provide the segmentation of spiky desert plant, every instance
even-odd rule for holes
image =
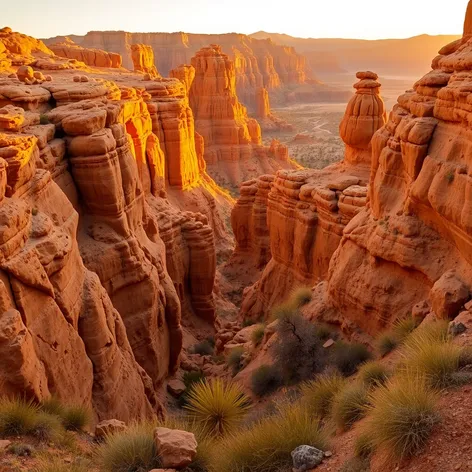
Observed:
[[[254,329],[251,335],[251,340],[254,345],[257,346],[261,343],[264,337],[265,331],[265,325],[263,324],[258,324]]]
[[[402,375],[398,375],[371,393],[370,398],[371,407],[369,409],[365,425],[365,432],[371,439],[371,443],[376,450],[381,449],[389,457],[394,460],[413,455],[424,446],[439,418],[437,410],[438,394],[430,388],[425,377],[412,372],[406,372]]]
[[[101,469],[107,472],[136,472],[147,471],[160,466],[160,461],[158,455],[156,446],[153,435],[155,424],[149,422],[132,424],[128,427],[126,431],[115,434],[108,437],[103,445],[98,449],[97,454]]]
[[[417,325],[417,321],[412,315],[402,320],[398,320],[394,325],[392,329],[392,332],[396,339],[400,342],[404,341],[408,335],[416,329]]]
[[[82,431],[87,427],[90,422],[91,417],[91,413],[89,409],[85,406],[81,405],[69,405],[65,406],[64,410],[61,416],[63,424],[66,429],[70,431]]]
[[[45,412],[54,415],[61,417],[65,410],[64,404],[62,403],[60,399],[55,396],[51,396],[50,398],[42,401],[40,405],[40,409]]]
[[[36,424],[38,416],[38,407],[31,402],[20,398],[5,398],[0,399],[0,435],[4,436],[17,435],[22,435],[26,434],[32,430]]]
[[[364,384],[360,382],[356,382],[347,385],[337,393],[333,400],[331,414],[335,424],[340,429],[345,430],[349,428],[357,421],[365,416],[369,399],[368,394],[368,390]]]
[[[388,379],[390,375],[389,369],[381,363],[377,361],[371,361],[362,365],[359,370],[358,374],[358,378],[368,387],[374,387],[385,383]]]
[[[316,380],[308,382],[302,385],[301,389],[302,395],[302,401],[307,407],[310,413],[315,416],[321,418],[325,417],[330,412],[335,395],[346,385],[346,379],[337,373],[320,375]]]
[[[291,452],[297,447],[302,444],[310,445],[323,450],[327,447],[327,439],[321,428],[320,421],[312,416],[305,407],[299,404],[285,406],[274,415],[265,418],[255,423],[248,428],[239,431],[225,439],[215,447],[212,457],[212,470],[218,471],[233,472],[249,471],[254,472],[271,472],[290,469],[292,464]]]
[[[355,438],[354,445],[354,452],[356,457],[363,458],[367,458],[372,454],[373,450],[372,439],[369,434],[365,433],[366,432],[362,432]]]
[[[195,385],[188,396],[188,402],[185,406],[193,420],[202,425],[204,429],[210,434],[216,436],[222,436],[233,430],[241,421],[250,408],[250,402],[248,397],[244,393],[239,385],[233,382],[225,382],[219,378],[215,378]]]

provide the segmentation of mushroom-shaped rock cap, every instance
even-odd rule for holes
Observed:
[[[466,38],[472,36],[472,0],[469,0],[466,12],[465,20],[464,25],[464,30],[463,34],[464,38]]]
[[[356,77],[359,79],[366,79],[377,80],[379,75],[374,72],[370,71],[360,71],[356,73]]]

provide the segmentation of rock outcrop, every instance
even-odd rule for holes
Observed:
[[[349,103],[343,122],[345,131],[341,137],[347,136],[345,160],[321,170],[278,171],[274,179],[261,178],[241,185],[241,195],[232,214],[232,222],[237,244],[234,260],[241,258],[262,263],[271,256],[260,277],[245,293],[241,310],[242,316],[257,319],[268,314],[273,306],[283,301],[295,286],[312,286],[315,282],[326,278],[331,258],[339,245],[345,228],[354,216],[360,213],[367,203],[368,185],[370,170],[362,147],[358,151],[364,158],[356,158],[351,147],[351,137],[357,134],[365,138],[373,136],[376,130],[367,119],[369,128],[361,133],[360,128],[367,111],[363,106],[356,108]],[[380,123],[385,112],[380,97],[375,115]],[[365,76],[365,72],[357,76]]]
[[[120,68],[122,65],[122,58],[120,54],[105,51],[98,49],[84,48],[76,44],[68,38],[63,42],[52,44],[49,47],[52,52],[58,56],[79,61],[84,63],[89,66],[111,68]]]
[[[279,131],[283,130],[288,131],[293,131],[293,126],[271,113],[270,101],[269,94],[266,88],[259,88],[256,93],[256,112],[255,116],[260,124],[262,131]]]
[[[195,124],[197,132],[203,137],[205,144],[204,158],[210,175],[220,184],[234,186],[240,182],[256,176],[262,173],[274,173],[277,169],[295,167],[294,163],[285,156],[279,160],[262,145],[260,124],[255,120],[248,117],[246,108],[239,102],[236,92],[236,86],[235,65],[217,44],[201,49],[192,60],[192,65],[195,69],[195,77],[190,88],[190,105],[195,116]]]
[[[155,65],[154,56],[154,52],[151,46],[143,44],[131,44],[131,59],[132,57],[134,71],[149,74],[150,77],[156,77],[159,75]]]

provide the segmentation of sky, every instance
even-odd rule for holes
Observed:
[[[377,39],[384,38],[404,38],[422,34],[461,34],[466,7],[468,0],[450,0],[444,2],[437,0],[374,0],[361,2],[354,0],[22,0],[20,5],[13,0],[0,0],[0,27],[9,26],[15,31],[41,38],[59,35],[78,34],[82,35],[93,30],[123,30],[131,32],[167,32],[184,31],[190,33],[220,33],[235,32],[248,34],[262,30],[273,33],[285,33],[296,37]]]

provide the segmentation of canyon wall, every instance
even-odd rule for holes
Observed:
[[[28,67],[0,79],[0,234],[0,349],[3,355],[0,392],[40,400],[55,395],[64,401],[92,407],[97,420],[115,417],[126,421],[152,417],[163,409],[157,397],[168,375],[177,370],[182,343],[182,328],[196,316],[211,326],[215,318],[214,288],[217,250],[227,250],[231,243],[224,222],[233,201],[206,173],[203,141],[196,131],[184,83],[174,78],[149,80],[149,76],[122,71],[89,68],[80,75],[55,67],[63,61],[52,53],[41,65],[48,78]],[[24,78],[31,72],[34,82]]]
[[[195,76],[190,87],[190,105],[195,117],[196,130],[203,138],[205,145],[204,157],[209,174],[219,183],[227,187],[237,186],[240,182],[264,173],[272,173],[281,168],[292,168],[297,166],[288,157],[288,153],[276,152],[262,145],[260,124],[255,120],[248,117],[246,108],[239,102],[236,90],[235,65],[217,44],[201,49],[191,61],[195,71]]]
[[[355,86],[357,91],[349,103],[341,127],[341,136],[346,142],[345,160],[321,170],[278,171],[273,179],[261,178],[241,185],[241,196],[232,212],[232,224],[237,243],[234,260],[247,259],[251,265],[257,260],[259,270],[269,260],[256,283],[246,290],[241,310],[241,316],[256,319],[267,316],[272,307],[283,301],[295,286],[311,286],[317,281],[326,278],[331,258],[340,243],[344,229],[355,215],[360,213],[367,203],[368,184],[370,172],[370,163],[367,158],[371,139],[375,131],[385,123],[385,110],[380,95],[380,86],[374,73],[361,72],[356,75],[360,80]]]

